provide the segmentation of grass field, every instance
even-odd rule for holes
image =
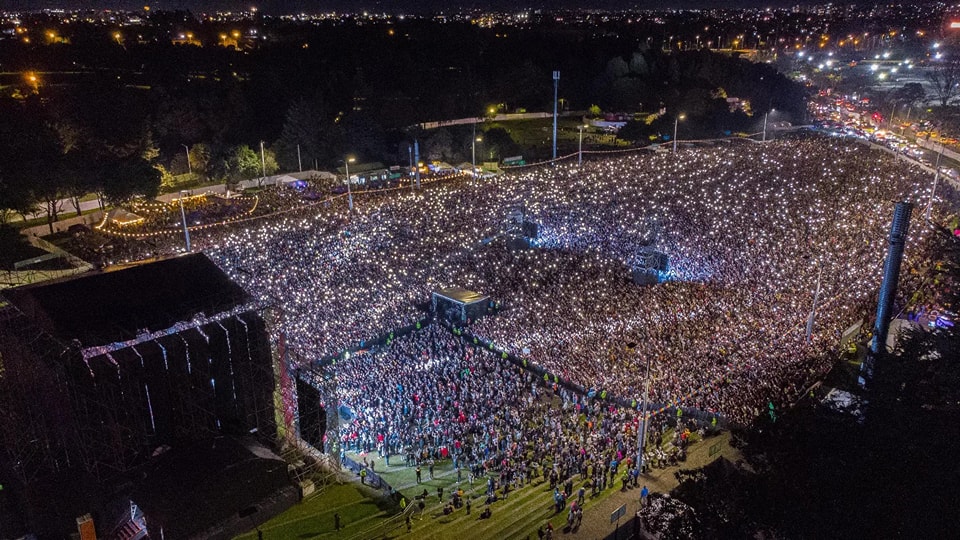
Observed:
[[[348,451],[348,456],[358,462],[375,460],[375,470],[408,501],[407,513],[411,518],[409,533],[397,500],[384,496],[383,492],[360,484],[359,478],[345,469],[342,484],[333,485],[260,526],[264,539],[341,539],[346,540],[398,538],[446,540],[537,538],[537,529],[549,521],[559,533],[566,525],[567,511],[555,513],[549,482],[542,478],[509,493],[508,498],[491,504],[492,518],[484,520],[478,518],[485,507],[486,478],[476,478],[471,486],[465,468],[460,482],[450,460],[437,462],[432,480],[426,465],[422,466],[422,482],[417,484],[414,466],[405,466],[399,456],[391,458],[392,466],[387,468],[385,461],[374,454],[360,455]],[[621,491],[620,479],[595,496],[586,488],[584,525],[599,511],[610,512],[601,505]],[[464,506],[449,515],[443,515],[442,509],[454,489],[464,490],[464,496],[472,501],[472,512],[468,516]],[[425,489],[427,493],[425,509],[420,513],[414,501]],[[639,490],[631,489],[617,498],[633,500],[639,498]],[[334,513],[339,513],[343,529],[338,533],[334,530]],[[243,539],[256,539],[256,530],[237,537]],[[574,484],[574,495],[584,483],[576,476]],[[672,429],[663,434],[666,442],[672,438]],[[444,487],[443,499],[438,498],[437,487]]]
[[[374,497],[374,492],[356,483],[351,482],[340,485],[332,485],[319,494],[307,499],[259,527],[264,539],[310,539],[339,538],[351,529],[356,529],[357,525],[377,516],[386,517],[390,514],[384,512]],[[334,513],[340,514],[341,523],[345,530],[338,535],[334,528]],[[241,539],[257,539],[256,530],[237,537]]]

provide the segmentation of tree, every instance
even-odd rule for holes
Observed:
[[[926,93],[923,87],[920,83],[908,83],[895,91],[894,99],[899,103],[906,104],[913,104],[922,101],[925,97]]]
[[[946,106],[954,101],[960,91],[960,61],[953,60],[944,62],[936,65],[927,72],[926,76],[932,87],[935,95],[941,106]]]
[[[211,150],[209,146],[203,143],[198,143],[189,148],[189,152],[190,166],[195,174],[207,175],[211,157]]]
[[[426,141],[424,145],[425,155],[428,160],[436,161],[449,158],[453,153],[453,139],[449,131],[443,128],[437,128]]]
[[[155,197],[159,192],[162,176],[162,172],[141,157],[130,157],[123,159],[119,159],[107,165],[102,172],[103,189],[106,199],[113,204],[119,204],[138,196],[150,198]]]
[[[481,160],[507,157],[521,154],[520,148],[512,138],[508,131],[502,128],[493,128],[483,132],[482,153],[479,143],[477,150],[477,161]]]
[[[328,116],[324,103],[318,98],[310,100],[302,98],[294,101],[288,109],[281,136],[276,145],[278,162],[287,170],[297,170],[302,163],[309,168],[315,161],[324,165],[333,163],[341,152],[336,144],[336,127]],[[299,160],[297,150],[299,144]]]
[[[234,186],[242,180],[261,176],[262,172],[261,161],[260,157],[246,144],[234,147],[227,155],[224,165],[224,174],[227,184]]]
[[[8,181],[4,177],[4,172],[0,168],[0,224],[4,224],[8,222],[11,216],[15,213],[26,215],[34,210],[34,202],[28,189],[21,183]]]
[[[96,168],[85,159],[85,155],[79,150],[72,150],[62,157],[62,173],[64,190],[70,201],[78,217],[82,214],[80,203],[80,199],[87,194],[98,189],[96,174],[90,171]]]
[[[343,126],[346,150],[370,160],[382,160],[386,152],[386,146],[383,137],[383,129],[373,117],[364,111],[354,112],[347,116],[343,122]]]

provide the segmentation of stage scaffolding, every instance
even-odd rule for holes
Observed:
[[[326,478],[329,472],[340,470],[340,421],[338,387],[335,363],[324,365],[304,357],[301,352],[285,345],[275,348],[284,358],[274,363],[287,369],[288,396],[284,404],[284,409],[289,415],[290,427],[285,438],[287,445],[284,456],[288,461],[299,462],[298,476],[300,480]],[[307,418],[324,418],[323,433],[312,436],[304,432],[311,427]],[[297,382],[317,392],[317,399],[308,399],[297,391]],[[277,341],[285,343],[284,337],[278,330]]]
[[[158,447],[184,440],[225,434],[252,434],[273,447],[277,442],[277,426],[273,396],[276,355],[271,354],[265,318],[269,318],[270,306],[248,304],[224,313],[183,322],[156,335],[144,335],[128,342],[84,349],[78,340],[65,343],[47,333],[13,305],[0,309],[0,443],[8,467],[24,482],[48,473],[79,466],[99,479],[114,477],[144,463]]]

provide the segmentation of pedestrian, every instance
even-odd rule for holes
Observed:
[[[468,496],[465,503],[466,505],[466,514],[470,516],[471,510],[471,500],[469,496]]]
[[[418,464],[415,470],[416,474],[416,480],[417,484],[420,484],[422,480],[421,475],[421,468]]]
[[[438,486],[437,490],[438,496],[438,498],[441,502],[443,499],[443,493],[444,489],[442,486]]]
[[[434,479],[434,463],[431,461],[428,468],[430,481]]]
[[[407,505],[407,503],[405,497],[401,497],[399,505],[402,512],[403,511],[404,511]]]
[[[341,529],[341,518],[338,512],[334,514],[335,530],[338,531]]]
[[[365,468],[363,469],[361,469],[360,474],[361,483],[364,484],[365,484],[365,478],[367,474],[367,472]]]
[[[406,526],[408,534],[412,529],[412,525],[411,520],[409,515],[408,514],[405,518]]]
[[[645,484],[642,489],[640,494],[641,496],[641,506],[644,507],[647,505],[648,498],[649,494],[649,490]]]

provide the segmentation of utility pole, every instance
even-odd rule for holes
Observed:
[[[822,264],[820,264],[818,274],[815,293],[811,312],[808,318],[806,330],[806,340],[809,344],[811,340],[818,302],[821,286],[822,271],[823,269]]]
[[[935,167],[935,174],[928,203],[925,214],[925,218],[928,222],[931,219],[933,203],[940,173],[940,164],[943,152],[943,146],[941,143]]]
[[[556,161],[557,155],[557,121],[558,117],[557,108],[557,104],[558,88],[560,76],[560,71],[553,71],[554,91],[553,123],[553,144],[552,159]]]
[[[190,159],[189,148],[187,145],[183,144],[181,146],[185,149],[185,153],[188,167],[188,173],[192,175],[192,168]]]
[[[415,139],[414,144],[415,173],[416,187],[419,191],[420,187],[420,160],[419,145],[418,140]]]
[[[302,172],[302,165],[300,148],[300,144],[298,142],[297,146],[297,150],[298,162],[299,171]]]
[[[410,166],[411,171],[412,173],[414,169],[413,152],[413,146],[412,144],[408,144],[408,151]],[[412,188],[413,187],[413,183],[411,183]]]
[[[189,193],[187,191],[181,190],[180,193],[179,203],[181,212],[182,222],[185,240],[186,252],[191,252],[191,243],[190,239],[189,230],[187,224],[183,202],[184,197]]]
[[[644,451],[648,421],[647,406],[650,383],[650,357],[648,354],[647,358],[644,391],[642,402],[641,417],[641,429],[638,433],[638,471],[642,471],[645,464],[644,457]]]
[[[265,160],[264,141],[260,141],[261,154],[262,164],[262,175],[265,182],[266,177],[265,166]]]

